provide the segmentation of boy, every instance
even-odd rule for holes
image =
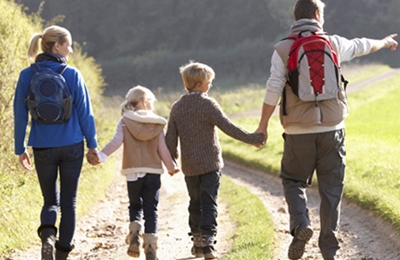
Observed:
[[[171,108],[166,136],[167,146],[173,157],[178,158],[178,137],[180,142],[182,170],[185,176],[185,181],[190,199],[189,206],[189,226],[194,244],[191,251],[193,255],[207,259],[217,259],[218,256],[214,247],[217,230],[217,197],[220,184],[221,170],[223,166],[222,155],[217,133],[217,127],[233,138],[260,147],[264,144],[265,138],[263,134],[254,134],[246,131],[237,126],[228,119],[216,101],[206,95],[211,87],[215,74],[212,68],[204,64],[193,61],[179,68],[187,93],[181,96],[179,100],[175,102]]]

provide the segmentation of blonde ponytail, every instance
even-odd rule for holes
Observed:
[[[30,39],[30,42],[27,55],[29,59],[34,60],[35,60],[36,57],[38,53],[39,43],[39,39],[42,38],[42,35],[37,33]]]

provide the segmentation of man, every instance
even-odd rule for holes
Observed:
[[[259,125],[255,132],[267,135],[268,122],[281,96],[284,101],[280,108],[280,117],[284,130],[284,150],[281,165],[281,177],[290,217],[290,229],[293,239],[289,247],[288,254],[289,259],[298,259],[302,257],[306,244],[313,235],[307,207],[306,187],[310,186],[314,170],[316,171],[321,200],[320,213],[321,229],[319,239],[319,245],[323,258],[327,260],[335,259],[339,246],[337,235],[344,178],[345,165],[344,126],[344,119],[347,115],[347,103],[343,88],[336,99],[317,102],[305,102],[295,95],[288,83],[287,70],[287,61],[293,40],[286,39],[276,44],[271,63],[271,74],[267,82],[266,92]],[[355,57],[366,55],[384,48],[396,49],[397,43],[393,38],[398,35],[394,34],[378,40],[363,38],[356,38],[351,40],[335,35],[328,37],[341,62],[350,60]],[[319,0],[297,0],[294,7],[295,22],[291,28],[291,34],[296,35],[301,31],[316,32],[323,32],[325,4]]]

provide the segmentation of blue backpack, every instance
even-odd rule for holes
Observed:
[[[31,67],[33,74],[30,84],[28,97],[26,101],[32,118],[40,122],[49,124],[66,122],[70,117],[73,103],[71,94],[65,80],[62,74],[68,66],[63,62],[55,72],[50,69],[41,69],[37,63],[33,63]]]

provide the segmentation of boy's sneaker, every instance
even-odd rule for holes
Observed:
[[[213,246],[209,245],[210,246],[206,246],[202,248],[203,256],[204,254],[204,259],[208,260],[215,259],[219,259],[219,257],[216,251]]]
[[[288,254],[288,258],[294,260],[300,259],[304,253],[306,243],[310,240],[313,234],[313,230],[312,230],[311,226],[308,226],[304,227],[301,225],[297,227],[296,227],[293,240],[292,241],[289,247]]]
[[[202,257],[204,256],[203,252],[203,248],[202,247],[198,247],[194,245],[193,245],[191,249],[191,251],[192,255],[196,257],[197,258]]]

